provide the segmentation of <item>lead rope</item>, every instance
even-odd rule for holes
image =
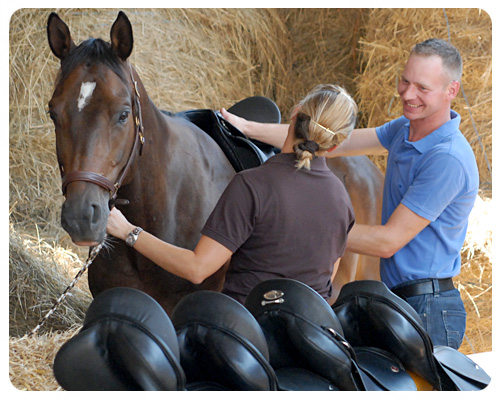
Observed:
[[[36,333],[44,324],[47,320],[57,309],[60,305],[66,298],[70,292],[92,263],[95,259],[104,245],[104,240],[102,243],[92,248],[89,256],[84,264],[73,280],[70,284],[56,301],[52,307],[47,313],[40,321],[36,327],[27,335],[30,337]]]

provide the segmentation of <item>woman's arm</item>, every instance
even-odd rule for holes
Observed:
[[[226,120],[246,135],[252,139],[258,140],[276,147],[282,149],[288,133],[289,124],[284,124],[262,123],[247,120],[230,113],[226,109],[221,109],[221,113],[224,119]]]
[[[249,121],[233,114],[222,108],[221,113],[224,119],[236,127],[250,138],[270,144],[278,148],[282,149],[288,133],[289,124],[272,124]],[[366,155],[375,155],[384,154],[388,151],[383,147],[378,138],[375,128],[367,128],[363,129],[354,129],[348,140],[343,141],[335,150],[328,152],[327,157]]]
[[[193,251],[175,246],[165,242],[157,238],[146,231],[142,231],[134,245],[134,249],[167,271],[190,281],[195,284],[199,284],[222,267],[231,256],[232,252],[228,249],[216,241],[206,236],[202,236],[196,247]],[[110,213],[107,229],[108,233],[120,239],[125,240],[128,235],[136,226],[130,224],[119,210],[113,208]]]

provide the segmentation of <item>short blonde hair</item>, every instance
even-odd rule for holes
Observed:
[[[316,151],[324,151],[338,145],[351,134],[355,126],[358,109],[356,104],[349,94],[340,86],[329,84],[322,84],[317,86],[305,96],[296,107],[298,111],[296,116],[294,149],[297,159],[296,168],[310,169],[310,163],[314,157]]]

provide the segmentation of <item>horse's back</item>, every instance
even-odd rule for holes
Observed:
[[[356,223],[366,225],[377,225],[381,223],[382,194],[384,182],[384,176],[371,160],[365,156],[354,156],[352,157],[342,157],[328,158],[327,163],[332,172],[343,182],[349,194],[355,214]],[[335,291],[334,298],[343,285],[354,280],[380,280],[379,258],[346,252],[342,258],[340,266],[333,282]]]

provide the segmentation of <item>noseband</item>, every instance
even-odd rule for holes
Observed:
[[[142,148],[144,144],[144,140],[141,108],[140,101],[140,96],[136,80],[134,78],[131,64],[130,69],[131,77],[134,88],[133,100],[135,131],[134,143],[130,153],[126,164],[119,174],[115,183],[113,183],[106,177],[97,173],[89,171],[75,171],[65,174],[61,165],[62,186],[62,190],[64,197],[66,194],[66,189],[69,184],[76,181],[83,181],[95,184],[109,191],[110,195],[110,208],[112,208],[117,201],[117,193],[129,169],[133,162],[137,152],[142,153]]]

